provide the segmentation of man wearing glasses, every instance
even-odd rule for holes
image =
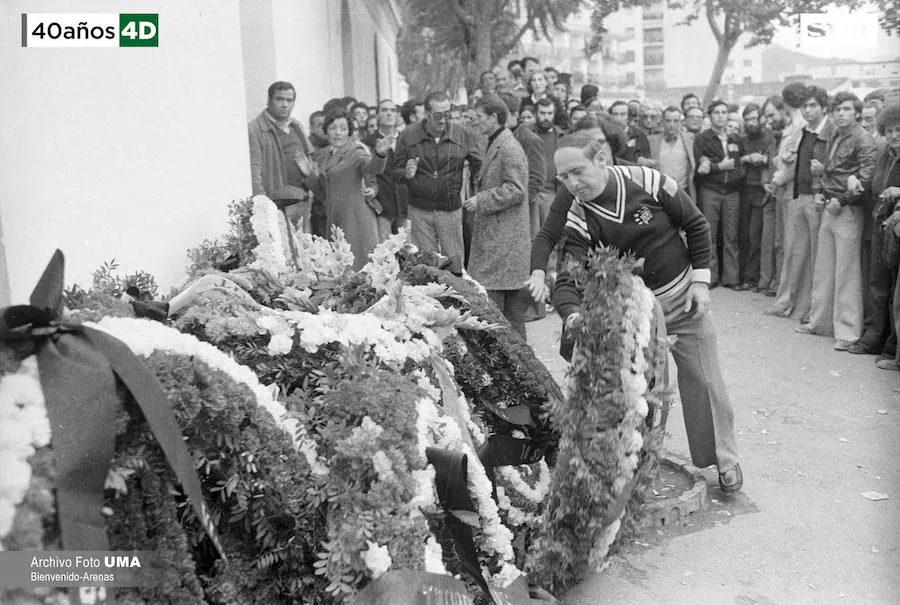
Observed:
[[[384,241],[401,226],[405,223],[407,217],[406,194],[405,188],[396,183],[391,167],[399,133],[398,128],[398,109],[391,99],[384,99],[378,104],[376,116],[378,128],[374,133],[366,137],[363,142],[372,149],[374,154],[377,141],[386,139],[390,142],[390,146],[385,155],[386,159],[384,171],[376,175],[377,189],[376,197],[382,208],[382,212],[377,217],[379,240]]]
[[[460,125],[451,126],[451,102],[445,93],[433,92],[425,98],[425,119],[406,128],[399,136],[392,165],[394,178],[408,187],[408,214],[411,225],[411,240],[419,249],[438,252],[448,258],[457,257],[461,263],[464,256],[462,206],[461,194],[464,164],[468,161],[472,178],[476,178],[481,168],[482,160],[474,137]]]

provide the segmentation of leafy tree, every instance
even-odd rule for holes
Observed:
[[[704,106],[716,95],[729,55],[742,37],[747,38],[747,46],[771,43],[777,28],[793,25],[799,13],[821,12],[829,5],[841,5],[853,10],[863,5],[865,0],[667,0],[670,8],[687,10],[687,16],[682,23],[689,24],[701,18],[706,19],[718,44],[716,59],[703,100]],[[634,7],[647,7],[654,4],[654,0],[594,0],[592,19],[593,36],[586,50],[594,53],[601,47],[606,31],[602,24],[605,18],[620,9]],[[886,11],[889,4],[893,12],[887,11],[880,21],[885,30],[890,26],[900,33],[900,11],[896,6],[896,0],[876,0]]]
[[[895,0],[874,0],[874,4],[880,9],[879,23],[883,29],[891,35],[896,35],[900,36],[900,4]]]
[[[411,96],[421,96],[428,90],[448,90],[453,92],[464,83],[471,91],[476,85],[480,73],[491,69],[504,57],[513,51],[527,32],[547,38],[551,29],[564,30],[564,23],[569,16],[583,7],[583,0],[407,0],[405,7],[405,18],[398,42],[399,68],[409,84]]]

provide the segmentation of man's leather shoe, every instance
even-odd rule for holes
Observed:
[[[783,318],[789,317],[789,315],[782,310],[774,308],[770,309],[764,310],[764,315],[773,316]]]
[[[743,480],[742,470],[739,464],[736,464],[733,468],[725,472],[719,474],[719,485],[722,491],[728,495],[738,492],[742,488]]]

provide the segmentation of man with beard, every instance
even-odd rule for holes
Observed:
[[[741,290],[752,290],[758,287],[760,277],[760,259],[762,232],[762,207],[767,197],[763,184],[767,179],[766,173],[773,141],[771,136],[760,124],[761,114],[760,107],[754,103],[748,103],[742,113],[745,135],[741,138],[745,153],[740,159],[744,169],[744,180],[740,195],[739,240],[740,254]]]
[[[546,174],[536,204],[532,204],[530,208],[530,222],[532,238],[536,235],[547,216],[557,189],[556,172],[553,156],[559,141],[564,135],[563,131],[554,125],[555,119],[556,105],[552,99],[544,98],[538,101],[536,105],[536,122],[533,130],[540,138],[543,144],[545,158]]]

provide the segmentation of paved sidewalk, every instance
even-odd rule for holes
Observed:
[[[686,526],[651,531],[610,559],[609,566],[563,596],[567,605],[755,605],[900,604],[900,373],[876,369],[873,356],[858,356],[833,351],[831,339],[793,333],[796,322],[762,315],[772,300],[757,294],[739,293],[719,288],[712,293],[723,371],[734,404],[745,480],[743,493],[728,501],[718,489],[714,467],[706,471],[711,507],[688,521]],[[559,381],[563,378],[567,364],[557,355],[560,319],[555,315],[528,325],[529,343]],[[687,458],[688,452],[680,407],[670,413],[665,448]],[[862,492],[888,494],[889,500],[871,501]]]

